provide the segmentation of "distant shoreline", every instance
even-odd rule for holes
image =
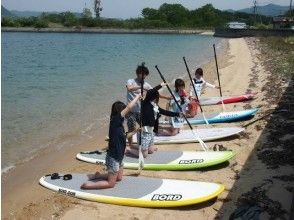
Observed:
[[[206,35],[214,35],[214,31],[210,30],[192,29],[131,29],[109,28],[63,28],[65,27],[59,28],[44,28],[22,27],[2,27],[1,30],[3,32],[26,32],[47,33],[95,33],[99,34],[100,33],[105,34],[103,33],[110,34],[185,34]]]

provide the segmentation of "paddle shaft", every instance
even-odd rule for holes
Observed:
[[[175,102],[176,103],[178,108],[180,109],[181,113],[183,113],[183,111],[180,105],[177,101],[175,97],[168,84],[166,84],[167,87]],[[157,65],[155,67],[157,70],[160,76],[164,83],[166,83],[166,81],[164,77],[160,71]],[[191,130],[193,131],[193,128],[188,120],[184,114],[183,115],[183,116]]]
[[[189,69],[185,58],[184,56],[183,59],[186,67],[187,73],[188,71],[189,78],[191,82],[193,89],[197,99],[199,107],[200,107],[201,113],[203,113],[203,110],[201,105],[200,102],[195,86],[193,82],[193,80]]]
[[[140,112],[140,134],[139,141],[139,145],[141,145],[142,139],[142,130],[141,132],[142,124],[142,102],[143,102],[141,99]],[[141,95],[143,99],[144,80],[143,75],[143,73],[141,73],[142,77],[141,82]]]
[[[219,86],[220,95],[222,98],[222,92],[220,80],[219,68],[218,67],[217,57],[216,53],[215,44],[213,44],[214,54],[216,66],[217,73]]]

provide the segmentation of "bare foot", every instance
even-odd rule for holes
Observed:
[[[89,182],[85,182],[87,183],[83,183],[80,188],[83,189],[98,189],[98,187],[97,183]]]
[[[89,175],[89,180],[93,180],[98,179],[101,175],[101,174],[98,170],[95,174]]]
[[[148,154],[152,154],[159,149],[157,148],[151,147],[153,148],[148,149]]]

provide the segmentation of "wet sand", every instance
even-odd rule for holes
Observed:
[[[216,218],[227,219],[237,206],[238,199],[244,194],[251,191],[253,187],[261,185],[264,178],[279,174],[288,173],[291,168],[287,164],[276,169],[269,169],[262,161],[258,159],[255,153],[261,138],[266,139],[263,135],[265,129],[269,122],[265,120],[261,120],[248,126],[244,133],[233,138],[208,143],[209,148],[216,144],[221,144],[236,152],[236,157],[228,163],[211,169],[190,171],[142,171],[140,175],[154,177],[189,180],[193,180],[222,183],[227,189],[215,200],[194,206],[170,209],[157,209],[126,207],[85,201],[58,194],[42,187],[38,183],[39,178],[45,174],[55,172],[82,172],[87,173],[103,169],[99,166],[85,163],[75,160],[76,153],[83,150],[96,150],[98,145],[100,149],[106,146],[104,139],[106,131],[101,131],[99,136],[83,146],[75,146],[58,149],[47,149],[38,157],[29,162],[23,164],[7,174],[2,176],[2,219],[130,219],[212,219]],[[266,63],[262,62],[262,55],[257,46],[254,38],[244,39],[229,39],[228,51],[219,56],[219,61],[223,92],[224,95],[241,94],[251,89],[258,93],[257,99],[249,102],[226,105],[226,110],[240,110],[250,107],[260,107],[260,111],[253,120],[261,116],[270,109],[276,108],[280,99],[269,100],[265,98],[271,88],[270,84],[266,86],[271,76],[265,67]],[[267,191],[271,199],[280,202],[283,209],[290,213],[292,194],[285,190],[279,190],[280,185],[273,184],[272,191]],[[167,145],[159,146],[161,150],[200,150],[200,144],[185,144],[181,145]],[[216,83],[215,65],[213,60],[204,67],[206,79]],[[243,126],[251,121],[216,125],[203,125],[197,127],[207,127],[216,126],[220,127],[231,126]],[[281,97],[288,85],[287,81],[281,81],[278,87]],[[207,89],[204,96],[218,96],[218,90]],[[222,111],[222,105],[203,108],[206,111]],[[125,170],[125,175],[131,175],[136,171]],[[268,212],[262,212],[263,219],[267,219]]]

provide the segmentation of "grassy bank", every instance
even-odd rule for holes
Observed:
[[[294,76],[294,37],[283,38],[281,37],[263,37],[259,39],[262,47],[261,49],[263,53],[267,58],[267,66],[270,70],[273,73],[281,74],[279,73],[281,73],[289,77],[289,78]]]

